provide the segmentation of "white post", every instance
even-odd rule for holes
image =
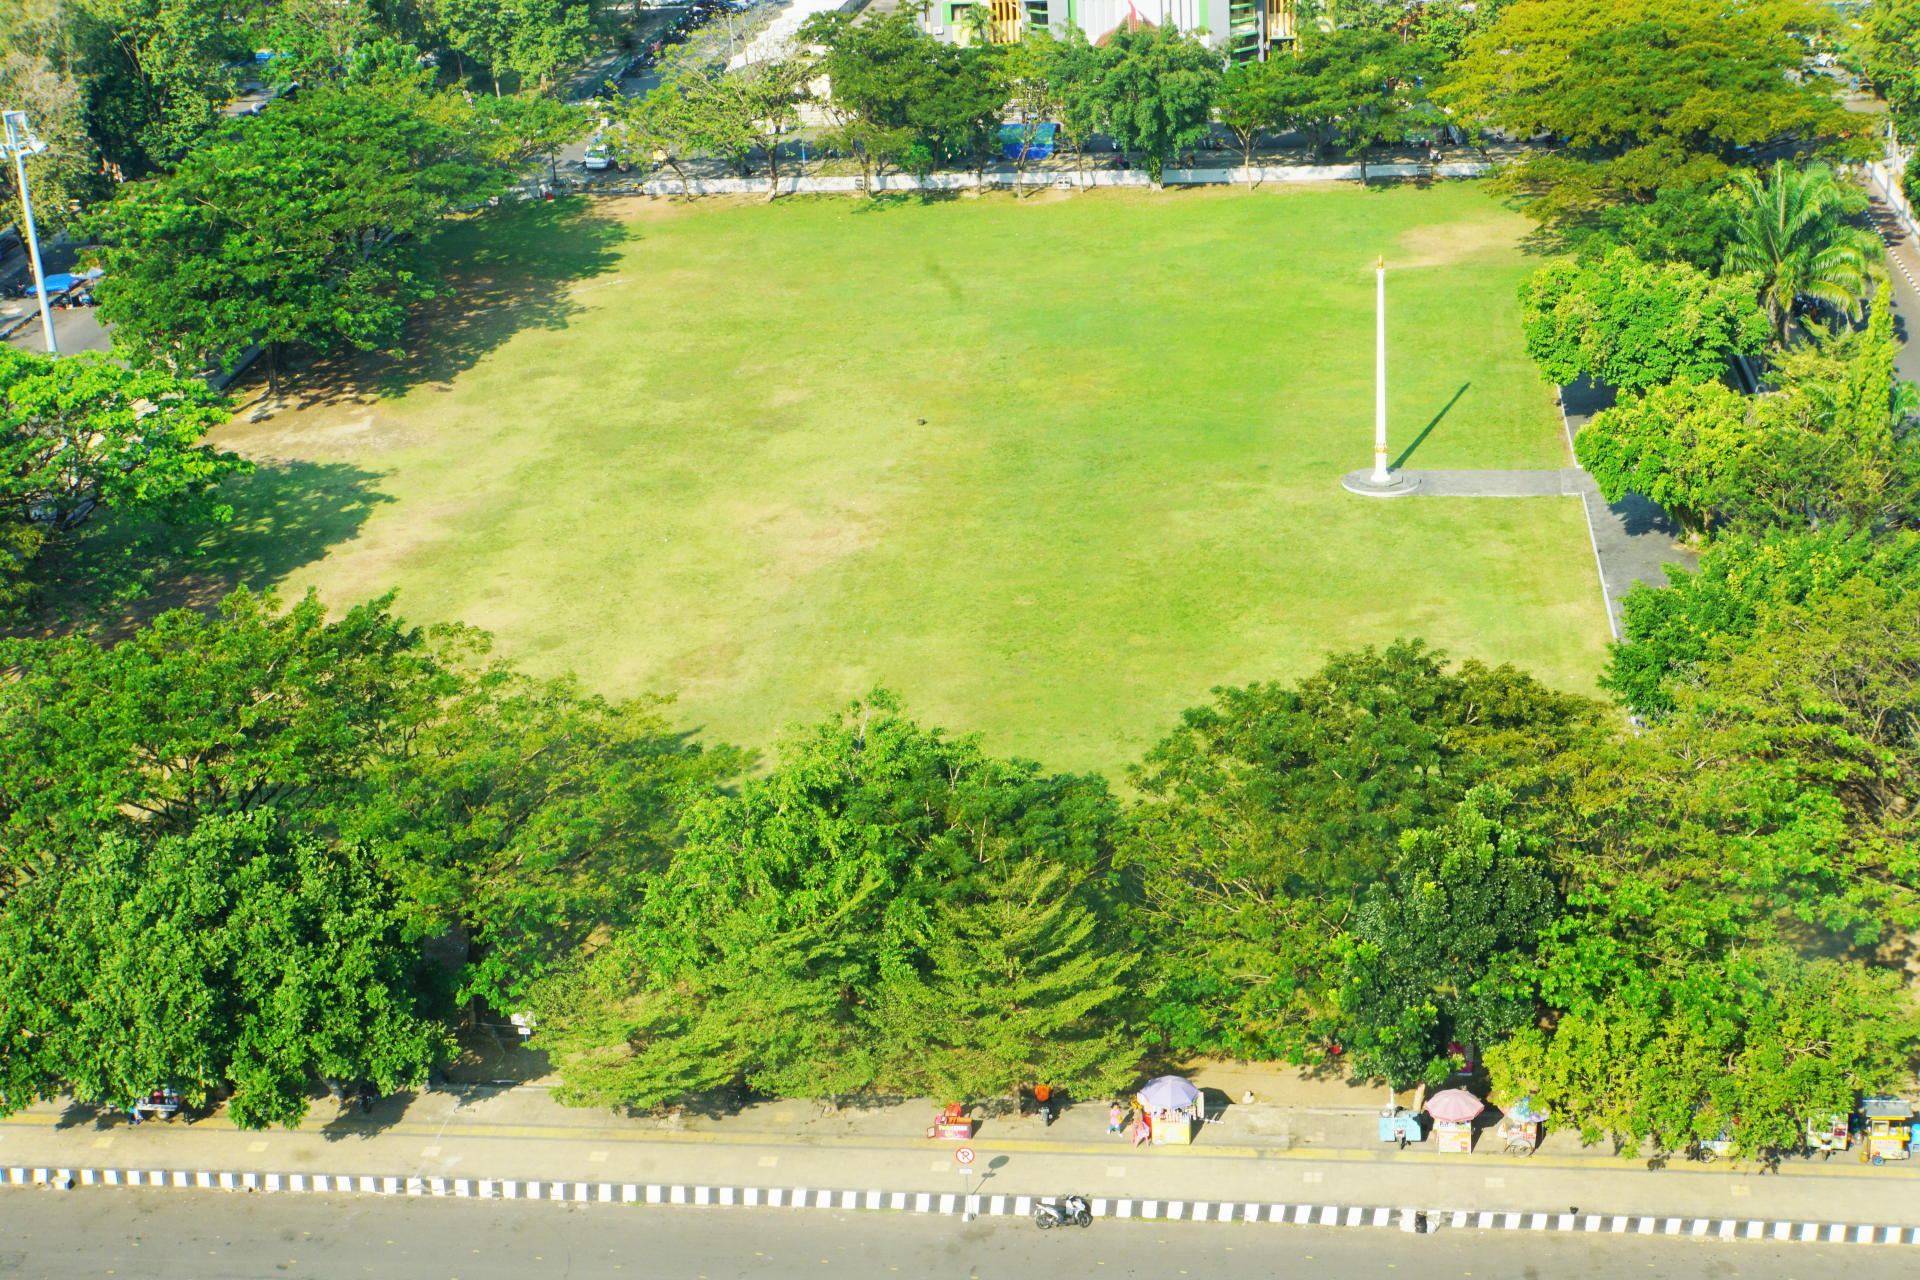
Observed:
[[[1379,256],[1376,267],[1377,320],[1376,325],[1376,437],[1374,453],[1374,468],[1370,481],[1378,486],[1392,483],[1388,468],[1387,420],[1386,326],[1385,322],[1384,259]]]
[[[37,238],[24,167],[24,157],[30,146],[26,112],[12,111],[4,114],[7,145],[14,157],[31,260],[38,292],[38,301],[48,354],[58,354]]]

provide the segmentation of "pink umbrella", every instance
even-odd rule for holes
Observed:
[[[1481,1099],[1462,1089],[1450,1089],[1438,1093],[1426,1101],[1426,1111],[1437,1120],[1452,1122],[1464,1122],[1472,1120],[1485,1108]]]

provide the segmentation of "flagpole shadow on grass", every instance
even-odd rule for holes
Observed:
[[[1390,470],[1396,471],[1402,468],[1417,449],[1437,426],[1469,388],[1471,383],[1466,381],[1453,395],[1450,399],[1391,465]]]

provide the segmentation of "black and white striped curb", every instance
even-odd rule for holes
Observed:
[[[103,1169],[59,1169],[14,1167],[0,1185],[61,1187],[88,1186],[220,1190],[232,1192],[344,1193],[586,1203],[801,1208],[908,1212],[939,1215],[1029,1216],[1036,1203],[1052,1203],[1055,1197],[919,1192],[841,1191],[813,1188],[703,1186],[477,1179],[413,1176],[330,1175]],[[1920,1228],[1860,1224],[1654,1216],[1398,1208],[1277,1203],[1118,1199],[1102,1198],[1090,1201],[1095,1217],[1175,1221],[1260,1222],[1308,1226],[1396,1228],[1411,1233],[1447,1229],[1558,1231],[1708,1239],[1875,1244],[1920,1244]]]

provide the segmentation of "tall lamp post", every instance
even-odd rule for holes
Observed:
[[[48,145],[31,134],[25,111],[14,110],[0,113],[0,121],[4,121],[4,146],[15,162],[23,217],[38,296],[38,302],[48,354],[58,354],[34,220],[32,212],[24,162],[25,156],[45,151]]]
[[[1375,442],[1372,472],[1356,471],[1343,476],[1342,486],[1352,492],[1369,496],[1393,497],[1411,493],[1419,488],[1419,478],[1391,472],[1388,461],[1389,449],[1387,438],[1387,386],[1384,258],[1376,257]]]

